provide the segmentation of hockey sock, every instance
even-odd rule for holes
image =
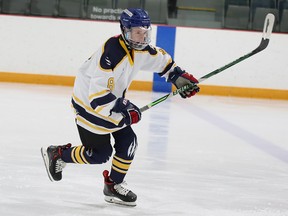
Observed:
[[[85,148],[87,147],[80,145],[82,146],[78,146],[72,147],[68,149],[63,150],[62,155],[62,160],[67,163],[87,164],[101,164],[107,162],[110,158],[112,149],[108,148],[101,151],[92,150],[91,148]]]
[[[67,149],[62,152],[62,157],[61,157],[64,162],[69,163],[87,164],[89,164],[91,163],[91,159],[89,159],[88,152],[86,151],[84,146],[76,146],[74,147],[69,148],[71,149]]]
[[[123,182],[123,180],[132,162],[132,160],[127,160],[119,157],[115,155],[114,156],[112,162],[112,166],[110,176],[113,181],[118,184],[119,183]]]

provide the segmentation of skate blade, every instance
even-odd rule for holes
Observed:
[[[47,174],[49,178],[53,183],[54,181],[54,180],[51,175],[49,171],[49,159],[47,154],[47,150],[45,150],[42,146],[41,150],[41,154],[43,159]]]
[[[136,206],[136,202],[126,202],[119,199],[115,197],[107,196],[105,196],[104,199],[106,202],[111,203],[112,203],[125,206],[134,207]]]

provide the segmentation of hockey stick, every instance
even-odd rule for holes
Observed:
[[[274,23],[275,18],[273,14],[270,13],[266,15],[266,16],[263,29],[263,34],[260,45],[255,49],[247,54],[242,56],[239,58],[215,70],[198,79],[199,83],[204,81],[209,78],[217,74],[246,59],[260,52],[266,48],[268,46],[271,34],[273,29]],[[190,84],[192,85],[186,85],[160,98],[141,108],[140,109],[141,113],[160,103],[171,97],[188,90],[193,88],[194,85]]]

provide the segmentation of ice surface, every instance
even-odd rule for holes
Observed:
[[[184,100],[177,96],[158,105],[143,113],[142,121],[134,126],[139,145],[136,156],[126,177],[129,186],[138,196],[137,207],[129,208],[105,203],[102,192],[103,187],[102,170],[109,169],[111,161],[102,165],[84,165],[68,164],[63,173],[63,180],[59,182],[49,182],[40,154],[40,147],[52,144],[65,144],[69,142],[75,145],[80,144],[70,105],[72,87],[0,83],[1,116],[0,133],[0,216],[29,216],[76,216],[109,215],[118,216],[135,215],[144,216],[148,215],[167,216],[185,215],[206,216],[288,216],[288,101],[266,100],[241,98],[198,96]],[[130,91],[127,96],[130,100],[141,107],[162,96],[164,93],[155,93]]]

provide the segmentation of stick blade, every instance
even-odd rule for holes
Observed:
[[[272,13],[268,13],[266,16],[264,23],[263,30],[263,34],[261,42],[259,46],[253,52],[253,54],[255,54],[263,50],[268,46],[274,25],[275,17]]]
[[[268,13],[266,16],[263,29],[263,34],[262,38],[265,39],[263,40],[270,39],[271,34],[274,26],[275,17],[272,13]]]

